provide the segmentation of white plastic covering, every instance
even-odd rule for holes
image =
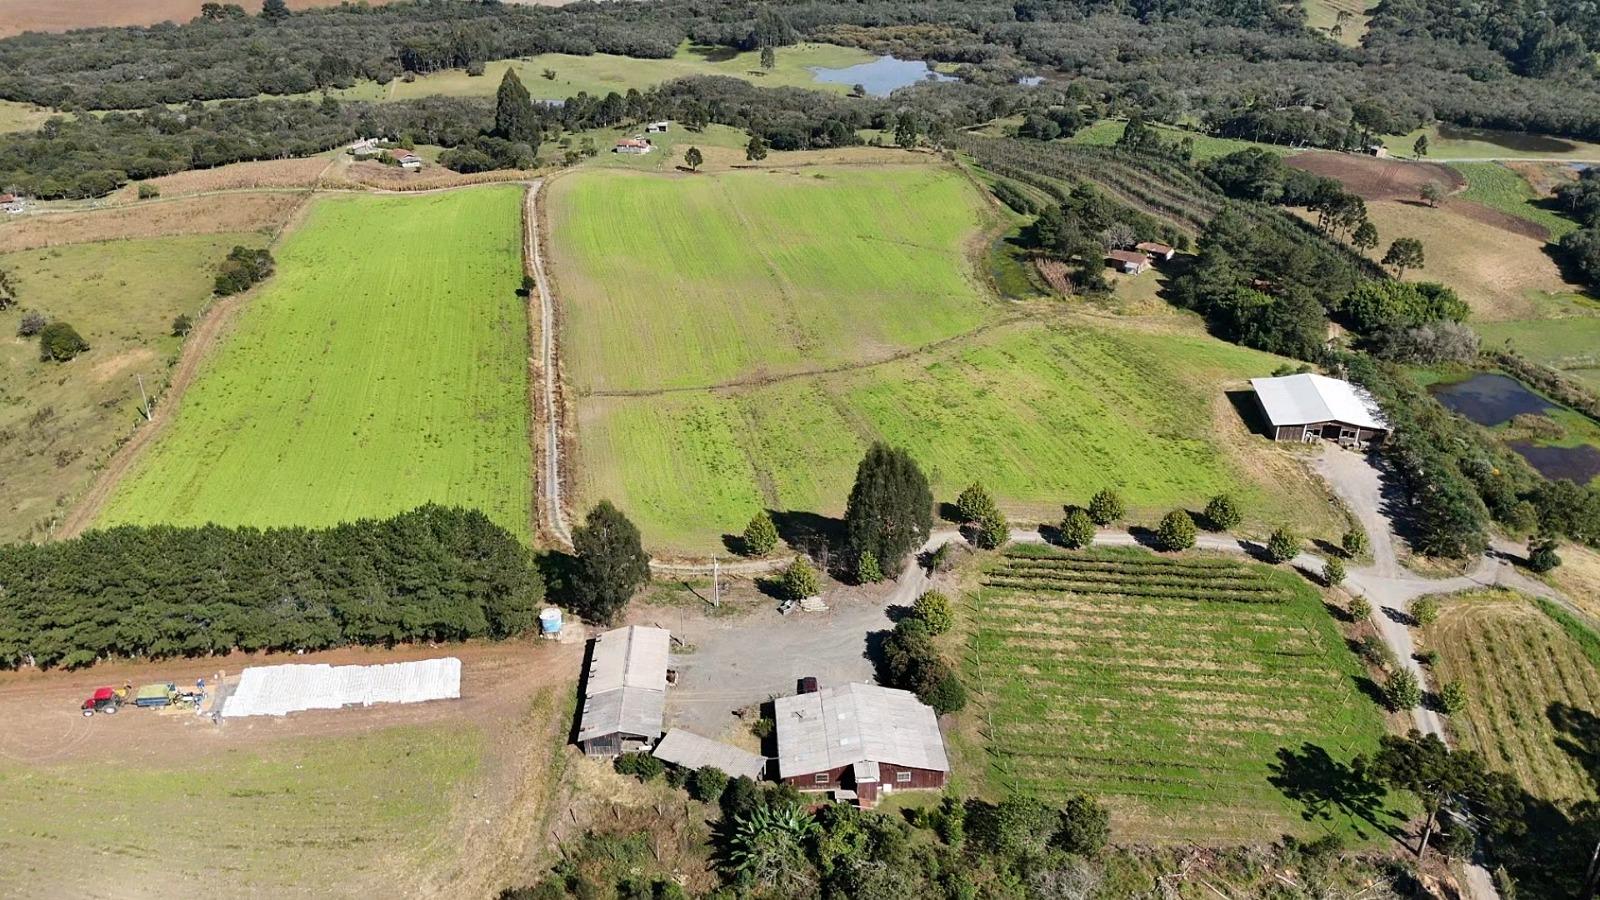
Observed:
[[[335,709],[355,705],[367,706],[378,703],[412,703],[432,700],[460,698],[460,659],[451,657],[418,661],[367,666],[332,666],[325,664],[292,664],[247,668],[242,672],[238,686],[225,700],[221,713],[224,718],[260,715],[284,715],[291,712],[315,709]]]

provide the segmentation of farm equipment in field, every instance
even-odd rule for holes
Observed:
[[[175,683],[171,682],[148,684],[140,687],[135,696],[134,702],[135,706],[143,708],[156,708],[168,706],[178,700],[178,694]]]
[[[82,715],[88,717],[99,713],[107,715],[116,714],[126,696],[126,691],[117,689],[107,686],[95,690],[92,695],[81,704]]]

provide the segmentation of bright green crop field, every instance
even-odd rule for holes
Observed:
[[[653,549],[703,553],[763,508],[838,515],[865,445],[882,439],[912,450],[944,500],[974,479],[983,479],[1013,514],[1051,522],[1104,484],[1120,485],[1138,514],[1154,517],[1176,505],[1197,509],[1215,492],[1236,493],[1256,524],[1291,520],[1306,532],[1338,534],[1325,502],[1296,466],[1264,470],[1258,457],[1277,452],[1251,443],[1223,392],[1281,364],[1276,358],[1174,327],[1146,328],[1000,304],[972,271],[971,255],[983,252],[982,232],[997,224],[970,183],[949,168],[913,166],[822,166],[786,172],[734,172],[693,176],[590,170],[557,179],[548,198],[552,266],[564,317],[564,360],[576,403],[578,504],[613,499],[640,525]]]
[[[527,312],[516,291],[521,279],[520,187],[492,187],[416,197],[343,197],[319,199],[304,223],[277,249],[278,273],[248,302],[233,330],[183,399],[176,417],[118,489],[100,523],[319,525],[394,513],[428,502],[475,506],[518,535],[529,537],[532,499],[527,380]]]
[[[967,684],[982,697],[982,759],[965,770],[1000,793],[1015,791],[1056,802],[1084,790],[1110,804],[1116,834],[1127,841],[1245,843],[1292,834],[1313,838],[1330,831],[1388,840],[1381,830],[1403,821],[1382,797],[1360,807],[1320,799],[1336,767],[1374,750],[1384,730],[1380,709],[1357,687],[1363,671],[1314,589],[1295,573],[1220,559],[1159,557],[1140,549],[1063,554],[1033,548],[1004,555],[985,570],[981,588],[964,605],[968,620]]]

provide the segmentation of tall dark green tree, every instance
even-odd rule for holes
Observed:
[[[644,551],[639,530],[625,515],[608,501],[602,501],[588,512],[584,525],[574,529],[573,542],[578,562],[574,576],[575,606],[581,614],[597,622],[606,623],[613,621],[632,595],[650,579],[649,555]]]
[[[876,557],[884,571],[897,572],[908,553],[926,540],[932,528],[933,497],[927,479],[908,452],[879,442],[872,445],[858,467],[856,479],[849,498],[845,519],[847,549],[854,556],[869,552]]]
[[[261,18],[271,21],[281,20],[289,17],[290,13],[285,0],[264,0],[261,9]]]
[[[1499,806],[1502,797],[1516,792],[1504,790],[1505,785],[1487,771],[1482,757],[1472,751],[1452,751],[1433,735],[1424,735],[1414,729],[1405,737],[1390,735],[1382,738],[1381,748],[1366,766],[1367,771],[1390,788],[1411,792],[1421,803],[1426,817],[1417,850],[1419,859],[1425,855],[1438,824],[1441,811],[1447,806],[1466,812],[1466,807],[1476,804]]]
[[[537,150],[541,129],[539,118],[533,107],[530,95],[513,68],[508,68],[497,91],[495,121],[493,135],[507,140],[528,143]]]

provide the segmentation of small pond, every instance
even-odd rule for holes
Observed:
[[[1441,124],[1438,129],[1439,138],[1447,140],[1467,140],[1485,142],[1508,150],[1527,153],[1562,153],[1577,149],[1577,145],[1562,139],[1545,135],[1487,129],[1466,128]]]
[[[1539,446],[1527,441],[1515,441],[1510,444],[1532,467],[1551,480],[1568,479],[1579,485],[1584,485],[1600,477],[1600,449],[1590,445],[1581,445],[1574,447]]]
[[[1555,408],[1553,404],[1515,379],[1502,374],[1481,373],[1459,382],[1435,384],[1429,390],[1442,405],[1478,424],[1491,427],[1503,424],[1520,414],[1537,414]]]
[[[883,97],[897,89],[926,80],[945,81],[957,81],[955,77],[936,72],[924,61],[901,60],[892,56],[883,56],[874,61],[841,68],[809,67],[816,81],[824,83],[861,84],[870,96]]]
[[[1442,405],[1481,425],[1491,427],[1501,425],[1522,414],[1541,414],[1560,407],[1513,378],[1497,373],[1480,373],[1460,382],[1436,384],[1429,390]],[[1525,440],[1511,441],[1508,445],[1545,477],[1554,480],[1569,479],[1578,484],[1586,484],[1600,477],[1600,448],[1588,444],[1566,447],[1541,445]]]

